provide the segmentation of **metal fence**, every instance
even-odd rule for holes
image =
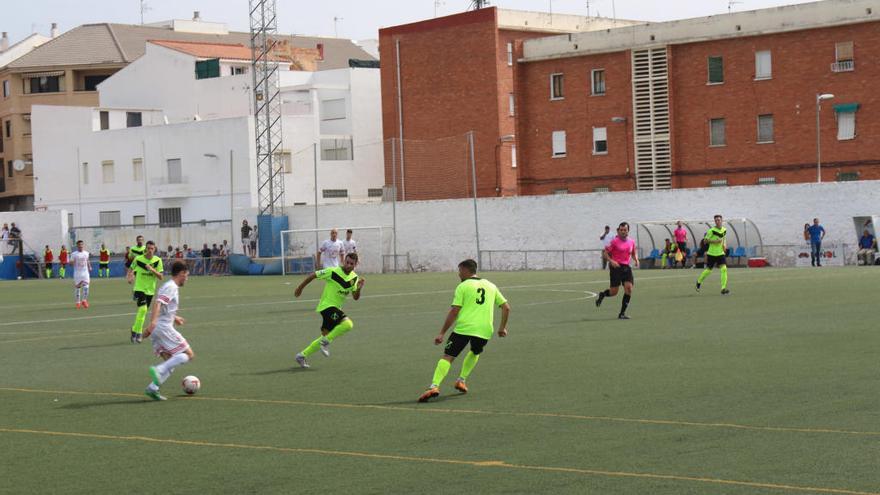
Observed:
[[[217,276],[230,275],[229,263],[226,257],[202,257],[178,258],[162,256],[164,275],[170,275],[172,264],[176,261],[182,261],[186,263],[190,275],[199,276],[212,275]],[[47,278],[47,265],[40,257],[28,256],[22,264],[22,275],[26,278]],[[124,277],[126,273],[124,257],[117,255],[111,257],[108,265],[110,270],[110,278]],[[92,256],[90,260],[92,267],[90,275],[93,278],[100,278],[102,274],[99,273],[100,265],[97,257]],[[60,274],[57,253],[55,253],[55,259],[52,264],[51,278],[59,278]],[[68,263],[65,268],[66,272],[66,278],[73,278],[74,268]]]

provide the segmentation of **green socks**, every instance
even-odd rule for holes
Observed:
[[[697,282],[701,284],[711,273],[711,269],[707,268],[703,270],[703,271],[698,278]]]
[[[441,358],[436,366],[432,381],[433,386],[439,386],[442,382],[445,377],[448,373],[451,366],[451,363],[445,359]]]
[[[463,361],[460,376],[461,379],[466,380],[473,370],[479,359],[479,355],[474,354],[472,351],[469,351]]]
[[[720,276],[721,282],[721,286],[722,290],[727,288],[728,274],[728,270],[726,265],[722,265],[720,268],[721,273]]]
[[[132,327],[132,332],[138,334],[142,334],[143,330],[143,326],[148,310],[148,306],[144,305],[142,306],[138,306],[138,308],[134,323]]]
[[[52,270],[50,269],[46,269],[46,278],[48,279],[52,278]]]
[[[336,339],[347,333],[353,329],[353,323],[350,319],[346,319],[339,324],[326,336],[321,336],[310,343],[301,353],[303,356],[308,357],[316,352],[320,349],[322,341],[332,342]]]

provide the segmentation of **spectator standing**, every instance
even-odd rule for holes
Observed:
[[[825,229],[820,224],[818,218],[813,218],[813,225],[809,226],[807,229],[810,239],[811,253],[811,265],[817,267],[821,267],[821,255],[822,257],[821,245],[825,235]]]
[[[12,253],[14,256],[16,248],[18,249],[18,254],[23,257],[21,231],[13,221],[11,227],[9,231],[9,237],[11,242],[12,248]]]
[[[809,243],[810,239],[809,229],[810,225],[809,223],[805,223],[804,226],[803,237],[805,242]]]
[[[859,249],[857,255],[857,259],[864,262],[862,263],[867,266],[873,264],[876,250],[877,250],[877,242],[875,237],[870,233],[868,229],[865,229],[862,236],[859,241]]]
[[[687,242],[687,238],[688,232],[686,228],[684,228],[682,221],[677,221],[677,227],[673,233],[677,245],[682,256],[680,260],[676,257],[675,261],[681,261],[681,267],[684,268],[686,263],[686,258],[688,253]]]
[[[258,244],[257,240],[258,238],[258,230],[256,225],[251,230],[249,236],[250,254],[253,258],[258,256],[257,250]]]
[[[600,236],[600,240],[603,244],[603,253],[608,247],[611,243],[615,235],[610,234],[610,226],[605,225],[603,234]],[[602,269],[605,270],[608,265],[608,261],[603,254],[602,259]]]
[[[4,223],[2,229],[0,232],[0,246],[3,246],[2,250],[0,250],[0,254],[6,251],[6,246],[10,245],[9,240],[9,228],[7,223]]]
[[[253,229],[249,225],[246,219],[242,221],[241,234],[241,239],[243,254],[253,257],[254,253],[250,251],[250,241],[251,243],[250,235]]]
[[[201,251],[203,268],[203,274],[208,274],[210,269],[210,260],[212,253],[211,248],[208,247],[207,243],[204,243]]]
[[[336,228],[330,230],[330,238],[322,242],[316,255],[316,265],[319,269],[335,267],[339,267],[343,259],[344,247],[342,241],[338,239],[338,232]]]

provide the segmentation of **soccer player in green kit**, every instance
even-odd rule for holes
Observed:
[[[497,305],[501,308],[501,321],[498,332],[498,337],[506,337],[510,305],[495,285],[487,280],[477,277],[477,262],[469,258],[458,265],[459,277],[461,282],[456,289],[451,307],[440,333],[434,340],[435,345],[441,344],[448,329],[455,323],[455,328],[449,337],[442,358],[438,361],[430,387],[419,397],[418,402],[425,402],[439,395],[439,386],[449,371],[454,360],[469,343],[470,349],[463,362],[460,374],[453,387],[463,394],[468,392],[466,380],[475,366],[484,347],[492,336],[494,319],[494,310]]]
[[[129,283],[134,276],[134,298],[138,308],[131,331],[131,343],[138,343],[142,342],[143,326],[150,305],[156,289],[157,281],[163,280],[162,273],[164,269],[161,258],[154,255],[156,247],[153,241],[148,241],[145,246],[145,253],[132,259]]]
[[[334,340],[350,331],[354,326],[352,321],[342,310],[342,306],[350,293],[355,301],[359,299],[365,280],[357,275],[354,270],[358,262],[358,253],[349,253],[344,259],[343,267],[338,266],[326,268],[309,275],[295,290],[294,294],[296,298],[300,297],[304,288],[315,279],[325,280],[325,286],[316,310],[323,318],[321,329],[321,336],[295,356],[296,362],[303,368],[310,368],[305,359],[319,350],[324,356],[329,357],[329,351],[328,347]]]
[[[728,275],[728,269],[726,263],[726,228],[722,226],[723,219],[721,215],[715,215],[714,218],[715,225],[707,231],[705,238],[708,243],[708,247],[706,259],[706,267],[699,277],[696,283],[696,289],[699,293],[702,284],[715,266],[719,267],[721,274],[721,294],[726,295],[731,292],[727,289]]]

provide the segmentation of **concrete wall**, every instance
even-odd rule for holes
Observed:
[[[0,228],[4,224],[10,224],[14,222],[22,232],[22,238],[25,244],[24,249],[25,254],[42,253],[45,245],[50,245],[54,252],[58,252],[61,244],[69,244],[67,218],[67,211],[40,211],[36,212],[0,212]],[[11,247],[7,245],[0,245],[0,253],[7,254]]]
[[[480,246],[482,250],[524,250],[601,249],[599,238],[605,224],[615,226],[621,221],[636,222],[682,219],[711,221],[712,215],[719,213],[728,218],[748,218],[755,222],[766,245],[797,245],[803,242],[802,225],[817,216],[827,231],[826,241],[853,244],[859,240],[851,217],[870,215],[880,210],[880,180],[859,182],[689,189],[647,192],[628,192],[479,199],[478,204],[480,220]],[[476,256],[473,205],[469,199],[397,203],[398,253],[411,253],[413,264],[432,270],[452,270],[461,259]],[[392,204],[384,203],[365,205],[327,205],[319,208],[319,227],[392,225]],[[288,210],[291,229],[314,228],[314,208],[296,207]],[[786,248],[772,248],[771,260],[780,265],[794,264]],[[241,213],[237,212],[235,225],[241,225]]]

